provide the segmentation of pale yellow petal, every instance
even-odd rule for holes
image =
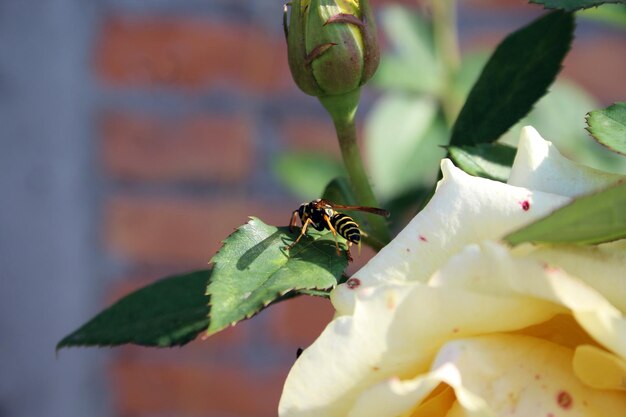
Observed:
[[[468,244],[488,239],[498,239],[508,233],[543,216],[570,201],[568,198],[507,185],[499,182],[471,176],[458,169],[448,160],[443,160],[441,166],[443,178],[439,183],[435,194],[427,206],[384,248],[353,276],[364,287],[386,282],[425,281],[452,256]],[[345,284],[335,289],[332,300],[338,314],[350,314],[354,306],[353,292]]]
[[[585,385],[576,378],[572,369],[573,352],[569,349],[540,339],[523,336],[493,335],[450,342],[443,348],[434,365],[435,367],[452,364],[459,372],[464,390],[484,400],[495,415],[512,417],[547,416],[559,417],[622,416],[626,411],[626,393],[593,389]],[[459,406],[453,408],[448,416],[470,415],[471,409],[459,399]],[[463,409],[464,413],[458,414],[459,408]]]
[[[454,391],[450,386],[441,384],[438,392],[433,393],[412,411],[407,417],[445,417],[447,413],[454,403],[456,399]]]
[[[298,359],[287,378],[279,408],[281,416],[318,416],[337,417],[345,415],[364,389],[392,377],[409,378],[427,371],[434,356],[441,345],[452,339],[487,333],[514,331],[545,321],[562,311],[561,307],[545,301],[517,295],[503,297],[452,288],[433,288],[421,283],[392,284],[355,290],[355,307],[353,316],[341,316],[330,323],[321,335]]]
[[[412,379],[406,380],[401,380],[397,378],[390,378],[364,391],[355,403],[347,417],[394,417],[404,415],[412,417],[434,417],[439,414],[425,414],[432,410],[443,415],[448,415],[448,410],[457,401],[462,404],[469,417],[495,417],[494,413],[490,410],[485,400],[466,389],[458,368],[453,363],[445,363],[432,371]],[[454,397],[450,398],[449,390],[444,396],[432,398],[431,393],[440,383],[444,383],[454,390]]]
[[[582,280],[571,276],[563,270],[527,256],[519,258],[513,255],[506,246],[493,242],[484,242],[480,245],[471,245],[455,257],[431,279],[431,285],[445,287],[464,288],[492,294],[517,294],[548,301],[568,309],[585,331],[599,343],[620,356],[626,359],[626,319],[619,309],[615,307],[601,294]]]
[[[589,246],[561,246],[551,246],[532,249],[526,255],[543,262],[549,267],[557,267],[562,269],[570,275],[579,278],[604,296],[609,302],[626,315],[626,250],[615,245]],[[524,247],[519,249],[524,252]]]
[[[590,387],[598,389],[626,391],[626,361],[602,349],[588,345],[583,345],[576,348],[573,360],[573,368],[576,375],[581,381]]]
[[[442,348],[433,365],[433,370],[417,377],[405,380],[390,378],[364,390],[354,405],[347,417],[438,416],[449,408],[445,415],[449,417],[469,416],[474,417],[499,416],[517,417],[540,416],[565,417],[618,416],[626,410],[626,393],[594,389],[582,383],[574,374],[572,367],[573,350],[537,338],[501,334],[464,339],[449,342]],[[443,381],[455,391],[456,402],[451,402],[451,398],[443,397],[440,403],[433,404],[436,414],[423,414],[422,411],[429,410],[429,400],[437,399],[430,394]]]
[[[563,314],[559,314],[547,321],[537,324],[528,327],[512,333],[522,335],[540,338],[569,348],[574,349],[578,346],[586,344],[589,345],[600,346],[576,320],[570,312]]]
[[[526,126],[521,131],[517,152],[509,179],[508,184],[561,195],[573,197],[585,194],[605,188],[626,178],[621,175],[604,172],[574,162],[561,155],[551,142],[547,141],[531,126]]]

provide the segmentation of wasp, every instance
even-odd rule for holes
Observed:
[[[317,199],[307,203],[303,203],[298,209],[293,211],[289,226],[290,232],[297,223],[298,216],[302,224],[302,228],[300,234],[294,243],[286,247],[287,250],[293,248],[305,234],[308,227],[310,226],[319,231],[329,230],[334,234],[337,254],[341,256],[341,251],[338,244],[337,235],[341,236],[346,239],[348,246],[346,253],[348,260],[353,261],[350,252],[350,246],[354,243],[360,247],[361,239],[361,235],[366,235],[360,229],[358,224],[348,215],[339,212],[335,209],[362,211],[386,217],[389,217],[389,212],[383,209],[371,207],[345,205],[335,204],[323,199]]]

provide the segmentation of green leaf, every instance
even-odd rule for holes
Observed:
[[[410,222],[413,217],[423,209],[434,193],[434,183],[427,185],[416,187],[396,196],[385,203],[384,208],[388,210],[391,214],[389,220],[392,231],[400,231]]]
[[[471,175],[504,182],[508,180],[516,151],[516,148],[503,144],[495,143],[489,144],[480,144],[475,146],[449,147],[448,150],[451,158],[459,168]]]
[[[320,197],[327,183],[337,176],[345,175],[345,170],[340,162],[336,159],[332,157],[321,153],[301,152],[285,152],[275,158],[273,162],[273,169],[274,173],[283,185],[299,198],[306,202]]]
[[[544,243],[597,244],[626,238],[626,182],[617,185],[596,193],[578,198],[568,205],[557,210],[545,217],[505,237],[510,244],[515,245],[526,242]]]
[[[530,3],[539,4],[544,6],[544,8],[551,9],[558,9],[563,10],[569,12],[592,7],[596,7],[606,3],[624,3],[624,0],[530,0]]]
[[[541,98],[530,113],[507,132],[497,142],[517,146],[521,129],[529,125],[535,127],[542,136],[552,142],[560,152],[577,162],[600,170],[626,174],[626,159],[589,138],[589,134],[585,129],[586,125],[584,115],[591,109],[598,108],[599,104],[579,86],[569,81],[557,80],[550,88],[550,93]]]
[[[507,36],[496,49],[484,68],[480,77],[473,87],[454,125],[450,145],[457,146],[493,142],[530,111],[534,103],[545,94],[549,85],[553,82],[561,67],[561,63],[570,47],[573,38],[574,20],[572,14],[561,12],[552,12],[536,20],[527,26]]]
[[[378,69],[372,81],[376,85],[383,88],[401,91],[409,91],[435,93],[440,90],[442,84],[441,65],[435,53],[431,24],[416,13],[405,7],[397,6],[383,7],[380,17],[380,27],[390,45],[391,52],[383,55]]]
[[[445,155],[445,151],[437,145],[445,144],[448,132],[439,117],[437,103],[432,99],[422,96],[417,96],[395,93],[390,93],[381,98],[371,111],[365,126],[365,155],[376,194],[383,200],[389,200],[402,193],[417,186],[435,181],[437,175],[439,160]]]
[[[112,346],[130,343],[146,346],[166,347],[183,345],[192,340],[209,325],[209,315],[208,298],[203,294],[211,272],[206,270],[165,278],[138,290],[124,297],[64,338],[57,345],[57,349],[74,346]]]
[[[489,59],[491,51],[480,50],[476,51],[471,51],[463,55],[461,64],[459,70],[454,75],[452,82],[452,92],[459,103],[465,102],[473,86],[479,78],[481,73]]]
[[[328,183],[322,195],[322,198],[331,202],[346,205],[357,205],[358,201],[347,178],[343,177],[337,177]]]
[[[321,290],[333,287],[347,266],[347,256],[337,254],[333,236],[330,232],[317,233],[311,228],[295,247],[286,251],[286,246],[294,242],[299,233],[297,227],[292,234],[287,227],[277,227],[268,225],[256,218],[252,218],[248,223],[240,227],[226,239],[222,248],[212,259],[214,266],[207,293],[210,297],[211,312],[208,333],[212,334],[254,315],[271,303],[278,300],[287,293],[298,290],[311,289]]]
[[[626,155],[626,102],[618,102],[602,110],[593,111],[587,114],[587,118],[588,130],[598,142],[615,152]]]

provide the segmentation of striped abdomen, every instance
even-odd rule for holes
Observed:
[[[343,237],[347,240],[354,243],[358,244],[360,241],[361,234],[357,223],[350,217],[344,214],[340,213],[336,213],[331,217],[330,221],[333,226],[336,230],[339,235]]]

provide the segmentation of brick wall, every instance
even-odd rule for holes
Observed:
[[[286,224],[291,210],[298,204],[269,173],[271,156],[282,148],[311,149],[337,154],[332,128],[317,102],[294,89],[288,70],[281,25],[281,1],[228,0],[139,2],[128,0],[108,0],[100,15],[100,24],[93,50],[93,72],[100,96],[98,110],[99,166],[103,175],[101,209],[103,246],[112,283],[103,304],[166,274],[203,268],[226,236],[253,214],[272,224]],[[116,415],[127,417],[180,416],[268,417],[275,415],[282,384],[298,347],[310,344],[332,316],[331,306],[323,300],[300,298],[280,305],[207,340],[198,340],[181,349],[161,350],[127,347],[115,349],[109,365],[108,382]],[[604,101],[624,99],[626,91],[617,91],[587,75],[589,57],[613,59],[606,71],[626,71],[613,54],[623,50],[623,42],[603,51],[581,42],[568,62],[567,73],[595,90]],[[474,1],[464,5],[463,11],[470,22],[464,44],[496,39],[509,29],[499,26],[487,32],[477,15],[488,9],[492,20],[502,13],[510,20],[520,9],[532,16],[524,2],[510,1],[493,11],[494,2]],[[375,5],[393,2],[378,0]]]
[[[233,0],[205,2],[164,2],[159,6],[137,6],[130,2],[113,2],[102,18],[92,61],[102,97],[98,118],[100,145],[100,162],[106,192],[102,200],[103,242],[113,280],[106,303],[160,276],[205,267],[222,240],[253,214],[272,224],[286,224],[292,209],[300,203],[284,191],[270,173],[270,160],[275,150],[287,147],[319,150],[337,154],[331,125],[313,99],[308,98],[295,89],[288,71],[282,34],[280,1],[263,6]],[[275,416],[282,385],[298,347],[310,344],[333,314],[328,302],[303,298],[286,303],[206,340],[198,340],[181,349],[159,350],[132,347],[116,348],[110,361],[108,378],[115,415],[132,417],[165,416]],[[297,133],[298,124],[307,126],[305,136]]]

